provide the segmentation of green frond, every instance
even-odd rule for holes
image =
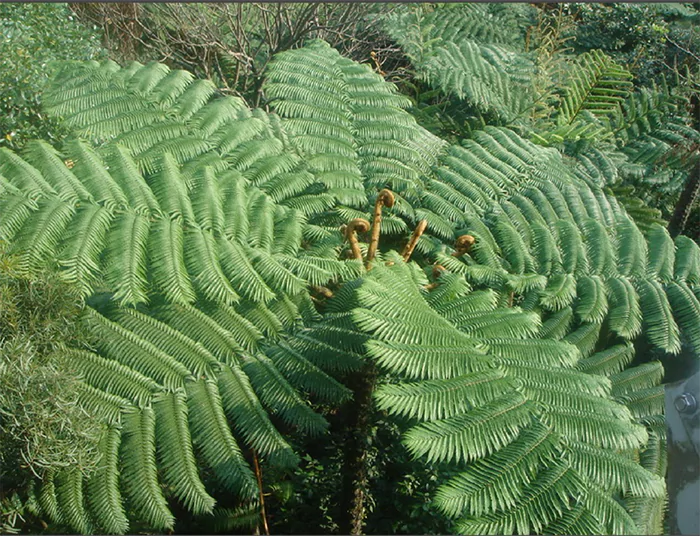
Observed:
[[[28,163],[9,149],[2,147],[0,150],[0,175],[4,176],[13,185],[25,192],[28,197],[35,198],[42,196],[55,196],[57,193],[40,171]]]
[[[617,230],[618,254],[618,270],[621,275],[629,277],[634,276],[641,277],[645,275],[647,260],[647,246],[646,241],[640,230],[630,219],[618,221]]]
[[[629,368],[621,372],[611,375],[610,378],[612,385],[612,394],[615,396],[623,396],[630,392],[655,386],[661,382],[664,373],[663,368],[660,362],[656,361]]]
[[[547,309],[554,311],[558,311],[571,305],[576,296],[577,289],[575,277],[570,273],[563,273],[550,276],[547,285],[540,294],[540,304]]]
[[[572,123],[584,109],[594,114],[603,115],[618,109],[620,104],[629,93],[632,84],[629,80],[633,77],[627,70],[618,65],[601,51],[596,50],[580,55],[573,66],[566,85],[566,94],[562,101],[557,120],[560,125]]]
[[[155,285],[171,302],[184,304],[191,303],[195,300],[195,293],[190,279],[186,271],[183,248],[184,244],[184,237],[183,228],[180,222],[167,219],[159,219],[152,224],[149,236],[148,247],[149,267],[152,271]]]
[[[186,378],[190,376],[190,371],[182,364],[156,346],[132,332],[116,323],[109,320],[93,309],[87,307],[85,315],[85,325],[100,333],[100,337],[96,343],[98,350],[108,358],[114,359],[156,381],[160,384],[170,388],[177,388],[183,385]]]
[[[163,393],[154,397],[153,405],[156,418],[156,443],[158,455],[165,482],[171,487],[173,494],[179,498],[189,510],[196,514],[211,513],[216,502],[207,492],[199,477],[192,445],[188,423],[188,411],[185,394],[180,391],[168,393]]]
[[[78,209],[72,222],[70,228],[63,241],[62,247],[57,259],[60,266],[64,269],[61,274],[66,281],[77,286],[85,297],[93,291],[95,281],[101,273],[99,256],[104,248],[104,240],[111,223],[113,216],[107,209],[98,205],[85,204]]]
[[[643,316],[643,331],[654,346],[672,354],[677,354],[681,349],[681,345],[679,328],[674,319],[666,293],[660,283],[653,280],[646,280],[640,279],[635,282],[640,298],[640,306]]]
[[[28,220],[15,236],[11,250],[21,251],[19,263],[19,268],[23,273],[32,274],[44,267],[50,255],[56,251],[56,247],[63,236],[66,228],[75,213],[74,208],[57,198],[49,199],[39,203],[39,208]]]
[[[631,422],[629,411],[626,412],[626,418],[622,418],[623,414],[615,415],[594,412],[565,407],[548,406],[545,420],[557,431],[567,438],[583,442],[606,449],[619,450],[638,448],[648,440],[646,429],[642,426]],[[627,409],[623,406],[617,405],[618,412]],[[610,406],[614,406],[614,402],[609,402]]]
[[[122,397],[112,394],[107,391],[95,388],[88,384],[81,382],[78,387],[78,400],[81,405],[92,414],[103,420],[110,425],[114,425],[120,422],[121,413],[127,408],[133,407],[129,401]]]
[[[187,86],[187,89],[178,96],[173,102],[172,107],[177,114],[184,120],[188,120],[204,106],[212,95],[215,93],[216,89],[213,83],[207,80],[195,80]]]
[[[539,472],[536,478],[525,491],[513,507],[503,512],[499,510],[495,513],[484,515],[474,519],[469,517],[459,520],[455,525],[460,534],[529,534],[541,532],[545,525],[560,519],[569,509],[569,497],[576,494],[577,490],[581,489],[582,483],[576,472],[569,467],[568,463],[557,461],[551,463],[547,468]]]
[[[199,110],[195,115],[190,118],[190,123],[203,133],[207,137],[212,136],[221,127],[228,124],[232,116],[245,109],[245,104],[243,100],[237,97],[228,96],[213,100]]]
[[[139,154],[135,159],[140,171],[150,175],[161,171],[163,167],[164,159],[169,154],[177,164],[182,164],[204,155],[213,148],[210,142],[194,137],[181,138],[169,139],[156,143],[145,151]]]
[[[80,350],[67,350],[66,355],[75,358],[77,371],[87,383],[102,392],[126,399],[141,407],[146,407],[154,393],[163,389],[152,379],[131,368],[111,359],[106,359],[94,353]]]
[[[243,348],[250,351],[254,350],[257,346],[258,342],[262,340],[264,329],[257,325],[254,317],[245,314],[245,310],[237,311],[231,307],[221,304],[209,304],[202,304],[199,308],[206,316],[217,323],[225,331]],[[281,326],[277,320],[276,326],[280,326],[273,331],[281,331]],[[265,307],[257,303],[256,307]]]
[[[582,229],[585,235],[587,255],[589,262],[589,267],[592,275],[609,276],[617,272],[617,260],[616,251],[613,246],[603,223],[596,220],[590,219],[585,222]]]
[[[430,380],[414,383],[389,384],[380,387],[374,394],[379,409],[424,421],[450,418],[501,397],[512,389],[511,383],[504,375],[502,370],[495,368],[454,377],[446,380]]]
[[[217,240],[217,244],[219,251],[219,260],[222,271],[238,293],[254,302],[259,302],[266,303],[275,296],[274,290],[270,289],[262,278],[254,268],[244,248],[238,244],[222,237]]]
[[[588,492],[583,501],[585,505],[602,523],[605,533],[614,534],[633,534],[640,531],[631,516],[619,502],[609,495],[603,493],[593,486],[588,486]]]
[[[55,491],[58,508],[60,509],[60,517],[64,523],[79,533],[86,534],[92,532],[92,524],[84,505],[83,475],[79,467],[64,468],[56,475],[55,482]]]
[[[577,346],[581,354],[584,358],[589,356],[592,352],[598,340],[601,328],[601,323],[586,323],[577,328],[576,330],[569,333],[563,340]]]
[[[224,413],[220,395],[215,380],[200,380],[186,383],[189,420],[193,443],[202,454],[203,462],[213,470],[217,479],[225,485],[226,489],[245,499],[251,499],[257,496],[257,483],[254,475],[245,460],[237,443],[232,435]]]
[[[541,531],[544,534],[601,534],[605,532],[603,525],[597,517],[582,504],[577,504],[576,506],[564,512],[562,516],[555,520]]]
[[[573,345],[557,340],[546,339],[542,340],[532,339],[513,339],[499,338],[497,339],[484,339],[480,342],[488,346],[490,354],[512,360],[516,360],[525,356],[525,360],[534,363],[538,363],[544,366],[551,365],[570,367],[576,363],[579,357],[578,349]]]
[[[95,201],[103,204],[108,208],[124,208],[128,206],[128,201],[123,190],[112,177],[100,155],[85,142],[78,140],[70,140],[64,144],[64,150],[66,157],[75,162],[71,170],[90,193]]]
[[[657,386],[636,390],[618,398],[619,401],[625,404],[636,418],[641,418],[649,415],[660,414],[664,414],[665,396],[665,385],[659,385]]]
[[[187,223],[194,222],[195,218],[190,201],[188,197],[187,186],[182,176],[177,162],[174,156],[169,153],[166,153],[162,156],[160,168],[158,172],[148,177],[148,184],[154,195],[157,200],[161,212],[170,219],[182,219]]]
[[[275,257],[268,253],[258,249],[246,248],[246,252],[250,260],[253,267],[265,283],[271,288],[277,291],[281,291],[293,295],[303,292],[306,286],[305,281],[283,266]]]
[[[212,233],[196,228],[191,228],[184,233],[184,259],[194,287],[207,299],[227,305],[233,305],[239,301],[239,297],[224,274],[218,260],[218,253],[215,240]]]
[[[540,422],[536,421],[524,428],[516,439],[492,455],[478,460],[440,486],[435,495],[435,502],[439,509],[448,516],[455,517],[467,514],[472,518],[514,507],[532,481],[534,476],[543,463],[551,460],[560,448],[558,436]]]
[[[4,195],[7,191],[2,191],[3,198],[0,204],[0,239],[6,241],[13,239],[17,233],[25,224],[29,218],[32,212],[38,209],[37,203],[20,195]],[[6,186],[1,181],[0,186]]]
[[[475,337],[482,337],[486,338],[503,336],[516,338],[521,337],[533,336],[539,331],[541,324],[539,315],[533,312],[527,312],[515,308],[498,310],[491,312],[478,312],[462,318],[457,327],[461,330]]]
[[[648,273],[657,277],[663,282],[666,283],[673,279],[674,275],[675,247],[673,240],[666,229],[660,225],[654,224],[648,232],[647,235],[649,255],[648,256]]]
[[[680,281],[686,281],[690,284],[700,284],[700,247],[690,238],[683,235],[678,235],[675,240],[676,251],[675,260],[674,279]]]
[[[220,361],[229,365],[240,362],[240,353],[244,350],[232,333],[225,329],[211,317],[193,306],[182,304],[167,304],[156,308],[151,311],[155,318],[175,329],[202,346]]]
[[[608,312],[608,302],[605,284],[601,278],[595,274],[589,277],[582,277],[578,278],[576,292],[578,299],[575,306],[575,313],[582,322],[602,323]]]
[[[700,350],[700,302],[699,298],[695,296],[686,283],[682,282],[671,282],[666,287],[667,296],[672,309],[674,318],[681,329],[681,333],[686,337],[691,348],[696,351]]]
[[[532,222],[530,226],[532,237],[533,256],[536,262],[537,268],[537,273],[545,275],[549,275],[552,271],[554,267],[562,263],[561,257],[552,233],[548,227],[537,222]]]
[[[498,219],[493,228],[494,234],[502,252],[504,258],[510,265],[509,273],[522,274],[525,272],[534,272],[534,260],[529,254],[527,245],[521,236],[512,225],[506,223],[504,219]]]
[[[646,213],[627,194],[604,189],[605,176],[617,180],[640,172],[683,132],[670,129],[643,143],[630,139],[621,150],[586,146],[629,89],[627,72],[597,52],[573,66],[553,128],[537,140],[557,146],[539,147],[497,122],[518,125],[542,112],[529,86],[533,60],[512,48],[507,15],[489,6],[433,7],[421,11],[435,27],[413,19],[399,39],[420,77],[459,97],[474,121],[453,127],[471,129],[470,138],[450,147],[421,127],[407,110],[411,102],[369,67],[349,60],[321,40],[276,56],[263,75],[263,97],[280,116],[246,108],[239,98],[215,96],[215,85],[159,64],[70,64],[51,83],[43,101],[53,117],[62,114],[73,133],[92,142],[68,141],[65,156],[40,141],[29,145],[22,157],[0,150],[0,232],[27,273],[59,260],[65,275],[102,307],[84,313],[96,353],[72,349],[67,356],[81,377],[80,404],[111,425],[101,444],[104,465],[89,479],[83,501],[82,481],[48,476],[41,500],[50,519],[78,528],[118,532],[143,525],[144,530],[172,530],[175,523],[166,499],[176,499],[192,514],[212,512],[216,502],[199,474],[254,502],[258,487],[242,451],[243,444],[271,464],[291,468],[299,459],[273,422],[305,435],[322,433],[329,425],[310,404],[345,401],[351,393],[335,377],[360,369],[367,359],[392,378],[374,393],[379,409],[414,422],[403,441],[413,455],[435,463],[446,480],[436,500],[445,514],[461,517],[455,528],[469,532],[631,532],[657,523],[663,461],[660,367],[633,366],[633,339],[642,331],[658,349],[677,351],[681,340],[700,348],[699,249],[687,238],[672,242],[664,228],[630,218]],[[359,261],[338,261],[347,245],[338,227],[352,218],[370,216],[376,192],[383,187],[396,191],[396,205],[384,212],[380,250],[370,271]],[[627,136],[653,109],[637,100],[608,124]],[[429,222],[410,264],[389,248],[404,239],[422,218]],[[454,238],[466,233],[477,240],[467,254],[452,256]],[[310,286],[328,286],[335,296],[322,300]],[[440,277],[428,277],[432,262],[447,269]],[[460,39],[433,40],[443,33]]]
[[[236,431],[242,435],[246,443],[262,455],[269,457],[271,462],[285,467],[297,465],[298,458],[289,445],[270,421],[268,416],[257,397],[248,378],[237,365],[229,367],[223,367],[218,376],[219,390],[221,394],[221,400],[227,416],[234,422]]]
[[[629,339],[633,339],[641,332],[642,324],[642,314],[639,302],[639,296],[633,286],[629,279],[622,277],[607,279],[606,284],[608,291],[608,297],[610,305],[609,318],[610,329],[614,331],[624,338]]]
[[[468,461],[483,457],[496,451],[511,442],[532,417],[535,407],[531,402],[518,393],[509,393],[474,409],[459,413],[447,418],[429,421],[413,427],[406,432],[403,441],[410,453],[415,457],[425,456],[428,461],[444,461],[455,462]]]
[[[303,329],[297,332],[286,341],[292,348],[301,354],[312,363],[321,369],[332,374],[343,374],[361,369],[363,357],[360,353],[363,349],[363,339],[357,332],[336,328],[324,324]]]
[[[629,343],[612,346],[583,359],[578,362],[577,367],[578,369],[587,373],[608,376],[622,371],[630,364],[634,356],[634,347]]]
[[[176,98],[178,98],[193,80],[194,78],[189,72],[182,70],[171,70],[165,77],[161,78],[155,86],[150,90],[150,97],[162,106],[170,106]]]
[[[272,341],[276,341],[284,328],[282,322],[265,304],[245,303],[238,307],[238,311],[243,319],[245,319],[246,323],[252,325],[255,330]]]
[[[95,473],[91,475],[87,482],[87,490],[86,497],[92,517],[97,520],[98,524],[105,533],[122,534],[128,532],[129,524],[124,508],[119,487],[119,452],[121,441],[121,430],[117,428],[108,428],[100,443],[101,461]]]
[[[315,435],[322,433],[327,429],[328,423],[322,416],[315,412],[310,407],[289,384],[275,367],[270,359],[263,355],[255,355],[245,360],[242,365],[243,370],[250,380],[251,384],[265,406],[269,407],[274,414],[278,414],[283,421],[290,425],[298,428],[306,434]]]
[[[569,333],[569,329],[574,319],[573,309],[570,307],[566,307],[550,315],[542,325],[538,334],[542,339],[549,339],[560,340]]]
[[[127,197],[129,206],[142,215],[160,214],[160,206],[153,192],[144,178],[139,171],[135,162],[126,148],[116,142],[109,147],[109,151],[105,157],[105,162],[109,169],[109,173]]]
[[[166,353],[185,365],[191,371],[193,376],[206,375],[218,370],[221,366],[220,362],[207,350],[202,345],[164,323],[157,320],[151,316],[130,308],[123,308],[118,310],[115,319],[120,325],[133,332],[149,342],[156,345]]]
[[[61,199],[68,202],[73,202],[78,200],[93,201],[92,196],[78,179],[65,165],[58,152],[53,147],[43,140],[33,140],[27,143],[23,152],[25,158],[33,162],[36,169],[46,181],[50,181]],[[40,175],[31,175],[36,182]]]
[[[38,499],[39,505],[42,513],[47,516],[56,523],[64,523],[61,511],[59,508],[56,495],[55,469],[49,469],[44,476],[43,482],[41,488]]]
[[[114,289],[114,300],[123,305],[132,305],[147,302],[147,281],[146,272],[150,225],[149,220],[145,217],[130,211],[126,211],[116,217],[106,237],[106,248],[104,266],[106,282]]]
[[[349,400],[352,396],[352,392],[312,363],[311,361],[281,340],[277,345],[266,349],[265,353],[271,360],[279,371],[295,386],[317,395],[320,399],[333,404],[338,404]]]
[[[169,509],[158,479],[158,473],[156,465],[156,418],[153,409],[149,407],[141,410],[135,410],[124,413],[122,419],[123,427],[120,459],[121,463],[120,482],[130,505],[141,519],[146,520],[151,526],[166,530],[174,528],[175,519]]]

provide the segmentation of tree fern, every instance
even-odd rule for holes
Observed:
[[[646,410],[652,409],[660,369],[632,367],[628,341],[643,331],[654,347],[675,352],[679,341],[697,342],[697,245],[679,240],[676,261],[655,259],[658,243],[669,243],[658,229],[645,238],[614,196],[555,149],[534,145],[509,129],[489,127],[452,147],[421,128],[403,108],[409,103],[375,73],[344,58],[322,42],[281,54],[270,66],[264,87],[270,106],[283,116],[248,110],[237,99],[215,96],[212,85],[154,64],[119,67],[111,63],[64,66],[44,98],[49,112],[65,114],[77,133],[93,141],[69,141],[62,156],[38,144],[22,158],[3,151],[0,202],[0,239],[10,241],[27,272],[58,258],[65,274],[81,285],[91,304],[84,320],[94,335],[94,352],[70,350],[87,386],[88,398],[121,433],[119,480],[87,481],[104,507],[92,513],[98,526],[121,531],[118,490],[131,519],[161,530],[175,525],[166,498],[175,497],[191,512],[213,512],[215,492],[201,476],[211,474],[238,496],[252,498],[256,490],[243,454],[250,447],[267,460],[287,467],[298,460],[282,433],[288,427],[310,435],[324,432],[329,425],[305,398],[333,403],[347,400],[349,392],[334,376],[357,370],[368,359],[393,379],[376,393],[381,408],[411,420],[405,443],[413,453],[457,468],[461,476],[444,487],[445,513],[460,514],[457,530],[535,532],[556,528],[635,532],[639,508],[634,502],[617,503],[612,490],[597,491],[602,471],[614,471],[614,491],[640,491],[639,499],[658,501],[659,479],[646,469],[633,469],[615,450],[654,451]],[[396,189],[396,202],[383,221],[383,244],[370,272],[358,261],[338,261],[346,245],[337,227],[353,218],[370,214],[377,189]],[[83,514],[74,506],[79,480],[73,477],[66,515],[55,504],[52,480],[47,479],[43,509],[52,519],[85,529]],[[386,250],[409,234],[420,219],[428,222],[414,255],[426,272]],[[332,283],[335,295],[319,313],[311,303],[309,287]],[[455,239],[468,233],[475,241],[470,249],[453,248]],[[479,52],[491,62],[508,60],[494,47]],[[113,430],[103,444],[107,460],[118,442]],[[612,342],[601,339],[603,325],[612,329]],[[444,275],[429,279],[431,263]],[[56,161],[64,156],[73,160],[72,169]]]
[[[487,350],[492,359],[471,359],[475,371],[465,375],[448,362],[426,361],[439,369],[431,377],[442,379],[419,380],[425,374],[393,359],[379,358],[377,363],[402,376],[401,383],[380,388],[376,395],[380,407],[411,416],[420,423],[411,428],[405,437],[406,446],[416,455],[465,467],[470,471],[449,481],[436,497],[447,510],[465,515],[456,525],[458,530],[491,531],[542,530],[538,523],[551,523],[577,505],[555,499],[559,494],[568,497],[572,489],[578,489],[580,505],[613,526],[629,530],[635,525],[624,511],[613,507],[608,499],[593,491],[598,485],[595,473],[585,473],[598,464],[600,471],[611,471],[605,460],[614,460],[617,448],[635,448],[644,444],[648,436],[643,428],[633,423],[628,410],[612,401],[606,384],[591,384],[589,394],[581,395],[579,390],[543,388],[534,377],[529,377],[500,350],[495,355]],[[358,328],[372,337],[366,344],[369,355],[376,359],[404,340],[403,329],[392,319],[401,318],[426,335],[415,334],[412,339],[419,344],[414,353],[424,352],[427,359],[434,351],[435,345],[446,338],[449,323],[437,316],[418,325],[413,317],[424,316],[436,304],[425,301],[418,288],[412,292],[405,287],[411,279],[403,266],[395,265],[390,268],[375,267],[357,292],[361,310],[373,311],[383,319],[383,323],[367,322],[367,313],[354,314]],[[610,453],[610,458],[596,458],[598,450],[586,456],[584,472],[564,464],[555,479],[551,472],[555,449],[551,444],[537,457],[529,453],[546,429],[545,437],[563,437],[584,442]],[[561,374],[573,365],[550,361],[538,373]],[[531,500],[535,498],[552,513],[548,516],[526,514]],[[573,462],[581,453],[557,441],[560,454]],[[654,493],[663,493],[663,483],[639,468],[641,480],[655,481]],[[501,455],[514,466],[510,474],[496,459]],[[630,477],[622,467],[627,461],[621,458],[615,469],[625,479]],[[648,484],[639,482],[634,490],[648,495]],[[519,456],[532,467],[525,473],[520,472]],[[513,478],[509,486],[506,480],[496,480],[484,491],[488,478]],[[452,394],[459,384],[464,394]],[[540,432],[533,436],[528,434],[539,426]],[[528,352],[529,348],[521,345],[520,352]],[[533,423],[533,418],[542,419],[539,425]],[[475,491],[468,493],[467,481]],[[453,325],[454,337],[460,332]],[[502,348],[508,348],[504,339]]]

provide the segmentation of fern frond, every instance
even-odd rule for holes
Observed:
[[[156,285],[170,301],[177,303],[192,303],[195,298],[195,293],[190,279],[186,272],[183,249],[184,243],[184,235],[182,225],[177,221],[165,219],[159,219],[151,227],[148,244],[149,266],[153,272],[153,278]]]
[[[218,260],[218,253],[215,240],[211,233],[193,227],[184,234],[184,259],[193,284],[205,298],[222,304],[233,305],[239,301],[239,297],[224,274]]]
[[[627,278],[619,277],[609,279],[606,283],[608,291],[608,295],[610,306],[609,318],[610,328],[621,336],[627,339],[632,339],[640,333],[642,326],[642,314],[639,303],[639,297],[631,282]]]
[[[118,302],[125,305],[132,305],[147,302],[147,280],[146,276],[147,258],[150,225],[148,219],[134,212],[128,211],[117,216],[114,221],[106,238],[106,252],[104,264],[106,281],[114,290],[114,299]]]
[[[204,462],[215,471],[216,478],[224,484],[227,489],[246,499],[251,499],[257,496],[257,484],[254,476],[242,455],[241,451],[232,435],[226,420],[216,382],[209,380],[199,380],[195,382],[188,382],[186,386],[187,390],[188,414],[193,443],[203,455]]]
[[[671,282],[666,287],[667,296],[672,309],[674,318],[677,322],[682,332],[686,337],[691,347],[696,351],[700,348],[700,300],[694,295],[686,284],[682,282]]]
[[[93,197],[78,179],[65,165],[58,152],[46,142],[41,140],[33,140],[27,143],[23,153],[26,158],[33,162],[35,167],[46,180],[51,182],[57,193],[62,200],[69,202],[80,200],[87,201],[94,201]],[[36,181],[39,176],[32,175]]]
[[[259,355],[250,358],[243,363],[242,368],[249,378],[253,387],[264,404],[272,409],[273,413],[278,413],[285,422],[300,429],[309,435],[315,435],[324,431],[328,426],[327,421],[320,415],[312,410],[291,387],[273,365],[269,358]]]
[[[351,398],[352,394],[348,389],[313,364],[302,354],[296,351],[281,340],[277,345],[266,350],[266,354],[280,371],[293,385],[314,393],[323,400],[334,404],[338,404]]]
[[[580,361],[577,365],[578,369],[588,373],[608,376],[622,371],[630,364],[634,356],[634,347],[628,343],[623,345],[615,345],[594,354]]]
[[[180,392],[158,394],[154,399],[153,405],[156,417],[156,446],[165,481],[172,487],[173,492],[185,505],[189,510],[195,513],[211,513],[216,502],[206,491],[199,477],[192,448],[188,423],[188,411],[184,393]]]
[[[581,479],[566,463],[554,462],[546,469],[541,471],[522,496],[510,510],[493,514],[487,514],[476,519],[466,518],[460,520],[455,524],[458,531],[465,534],[527,534],[539,532],[543,529],[545,524],[551,523],[561,518],[569,508],[569,497],[582,487]]]
[[[583,110],[602,115],[618,109],[619,105],[629,93],[632,75],[625,69],[618,65],[601,51],[595,50],[581,55],[572,69],[564,98],[557,119],[559,125],[571,124]]]
[[[478,460],[469,466],[466,471],[461,472],[440,486],[435,496],[435,501],[440,510],[452,517],[468,514],[471,518],[514,507],[542,463],[550,460],[559,448],[557,435],[536,420],[532,425],[526,427],[514,441],[492,455]]]
[[[417,383],[390,384],[381,387],[374,393],[379,409],[421,420],[433,420],[449,418],[463,413],[470,409],[501,397],[513,387],[500,369],[493,368],[444,380],[428,380]]]
[[[608,311],[608,302],[605,284],[599,276],[595,275],[590,277],[582,277],[578,279],[576,292],[578,299],[575,309],[577,315],[582,322],[602,323],[606,316]]]
[[[92,531],[92,524],[84,505],[83,480],[83,476],[79,467],[72,467],[62,470],[57,474],[55,482],[56,497],[61,519],[75,531],[86,534]]]
[[[53,198],[39,204],[39,209],[19,231],[14,239],[12,249],[23,252],[19,255],[19,267],[22,272],[28,274],[34,273],[42,268],[51,254],[55,252],[57,246],[75,212],[71,206],[57,198]]]
[[[117,428],[108,428],[103,437],[100,444],[100,449],[102,456],[98,470],[87,480],[87,500],[92,516],[97,519],[99,524],[106,533],[122,534],[128,531],[129,525],[124,508],[119,487],[119,450],[121,442],[121,430]]]
[[[164,352],[159,348],[136,334],[109,320],[93,309],[89,308],[86,311],[85,321],[87,326],[100,331],[101,336],[97,342],[97,346],[101,353],[155,380],[162,385],[171,388],[176,388],[182,386],[186,378],[190,376],[190,371],[183,365]]]
[[[173,527],[175,519],[169,509],[158,479],[158,474],[156,466],[156,419],[152,407],[126,412],[122,418],[123,426],[121,450],[121,467],[120,480],[131,507],[152,526],[167,530]]]
[[[640,299],[640,306],[643,316],[644,332],[654,346],[672,354],[680,353],[681,345],[679,328],[674,319],[669,301],[661,284],[653,280],[638,280],[636,284]]]
[[[77,210],[69,231],[64,239],[61,251],[58,257],[58,262],[64,269],[61,274],[66,281],[77,286],[85,297],[89,295],[93,289],[95,281],[100,275],[100,254],[104,248],[104,240],[113,216],[108,210],[98,205],[86,205]]]
[[[453,416],[420,424],[408,430],[403,441],[411,454],[416,457],[423,456],[430,461],[451,461],[456,462],[473,460],[488,455],[510,443],[530,420],[534,409],[533,404],[521,395],[516,393],[500,397],[473,410],[459,413]]]
[[[269,456],[270,461],[286,467],[295,465],[298,461],[298,457],[270,421],[255,393],[248,378],[238,366],[223,367],[218,376],[218,380],[222,403],[228,417],[233,421],[247,443],[258,452],[265,456]]]

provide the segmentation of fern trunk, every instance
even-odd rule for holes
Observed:
[[[684,233],[686,225],[692,209],[697,200],[700,193],[700,160],[697,161],[687,180],[684,188],[675,207],[674,212],[670,220],[668,229],[671,236],[675,238],[677,236]]]
[[[354,395],[352,400],[347,407],[349,412],[346,422],[346,444],[344,454],[343,488],[341,493],[342,515],[339,524],[342,534],[357,535],[362,534],[365,518],[365,504],[367,484],[367,456],[369,431],[372,400],[376,376],[376,370],[372,365],[368,365],[351,379],[351,384]]]

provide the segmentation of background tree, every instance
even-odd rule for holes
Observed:
[[[28,139],[39,138],[55,141],[61,139],[66,131],[61,129],[57,120],[50,120],[42,113],[40,99],[41,92],[50,75],[52,62],[59,60],[85,60],[105,57],[107,52],[100,47],[100,33],[96,26],[81,24],[74,13],[64,4],[18,4],[4,3],[0,8],[0,105],[0,147],[21,148]]]

